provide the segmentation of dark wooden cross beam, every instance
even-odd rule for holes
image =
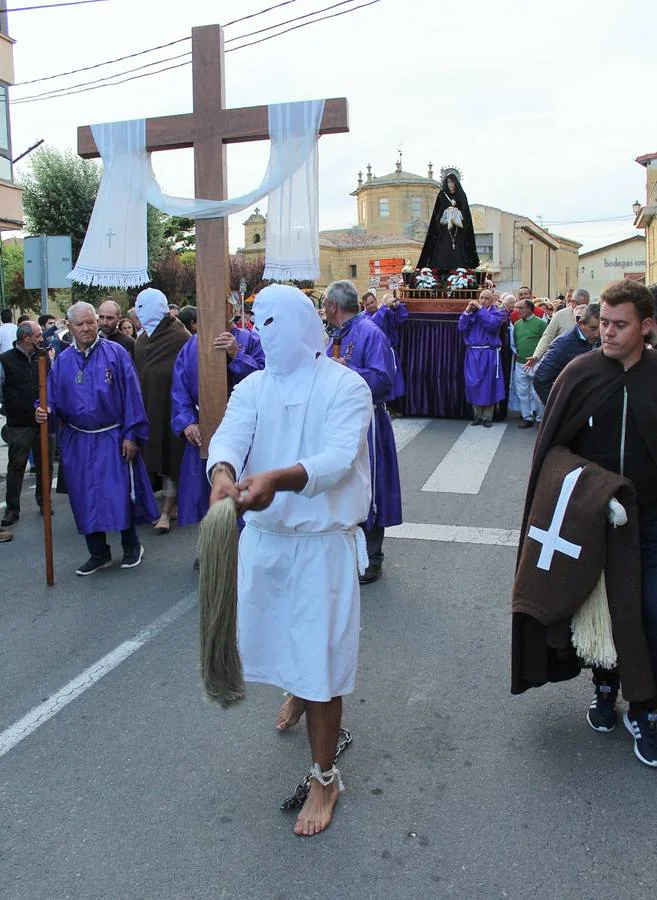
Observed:
[[[193,113],[146,119],[146,143],[148,151],[194,148],[195,197],[220,200],[226,199],[227,182],[226,165],[226,144],[268,139],[268,108],[264,106],[225,109],[224,32],[219,25],[192,28]],[[199,384],[200,423],[203,440],[202,454],[206,455],[208,442],[224,413],[227,400],[227,367],[224,353],[213,350],[212,339],[226,329],[226,299],[229,292],[228,223],[226,218],[197,221],[196,230],[196,300],[198,308]],[[326,99],[320,134],[343,133],[349,130],[346,98]],[[89,125],[78,127],[78,152],[85,159],[99,156]]]

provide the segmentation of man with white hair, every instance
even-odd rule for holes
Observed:
[[[579,306],[587,306],[590,302],[590,294],[585,288],[577,288],[571,295],[567,303],[566,307],[556,312],[548,324],[532,355],[525,364],[528,369],[532,369],[543,357],[551,343],[558,337],[571,331],[576,325],[575,309]]]
[[[254,304],[255,323],[265,355],[265,369],[251,374],[234,387],[225,416],[211,441],[207,469],[212,484],[211,503],[232,496],[246,523],[239,542],[238,633],[245,680],[277,685],[289,692],[277,724],[280,730],[292,726],[305,712],[312,756],[309,791],[293,830],[302,837],[317,834],[329,825],[342,782],[335,761],[342,711],[342,697],[354,691],[360,624],[358,570],[366,565],[364,539],[358,523],[365,519],[370,501],[370,478],[367,434],[372,414],[371,392],[364,380],[345,366],[337,365],[323,355],[323,326],[311,301],[296,287],[272,284],[257,295]]]
[[[48,414],[62,425],[61,434],[62,461],[73,515],[79,532],[85,536],[90,558],[76,570],[76,575],[87,576],[111,565],[111,550],[106,537],[107,532],[120,531],[123,551],[122,568],[133,568],[141,562],[143,551],[134,526],[157,517],[157,508],[139,448],[148,439],[148,425],[136,372],[127,352],[118,344],[99,338],[96,311],[89,303],[79,302],[68,308],[67,319],[73,342],[72,346],[57,357],[48,377],[48,412],[37,407],[36,420],[40,423],[47,421]]]

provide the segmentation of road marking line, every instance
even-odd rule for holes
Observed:
[[[392,424],[397,451],[398,453],[426,427],[433,419],[410,419],[398,418],[392,420]]]
[[[386,528],[385,533],[386,538],[479,544],[500,546],[517,547],[520,536],[519,530],[447,525],[430,524],[405,523],[401,525]]]
[[[197,601],[197,592],[192,592],[132,638],[126,641],[85,670],[41,704],[35,707],[19,720],[0,734],[0,757],[7,753],[70,703],[82,694],[147,643],[155,638],[166,628],[192,609]]]
[[[423,491],[468,494],[478,494],[506,429],[506,424],[498,423],[489,428],[480,427],[472,428],[469,424],[421,489]]]

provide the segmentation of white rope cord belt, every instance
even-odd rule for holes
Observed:
[[[345,790],[338,767],[334,765],[329,770],[322,772],[319,763],[313,763],[310,769],[309,777],[316,780],[322,787],[326,787],[332,784],[337,780],[339,793]]]
[[[111,425],[96,429],[84,429],[76,426],[70,423],[66,423],[69,427],[78,432],[88,434],[95,434],[107,432],[121,427],[121,423],[116,423]]]
[[[252,528],[262,533],[279,537],[292,538],[314,538],[329,537],[333,535],[342,534],[354,535],[356,545],[358,569],[362,575],[369,564],[366,541],[363,530],[359,525],[352,528],[317,532],[285,531],[278,531],[264,528],[260,525],[250,521],[246,523],[246,528]]]
[[[500,377],[499,376],[500,352],[500,347],[493,347],[490,345],[471,345],[466,348],[469,350],[492,349],[496,350],[496,378]]]

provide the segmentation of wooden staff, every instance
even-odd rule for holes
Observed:
[[[52,532],[51,497],[51,484],[49,450],[49,430],[48,421],[39,425],[40,431],[42,505],[44,528],[45,559],[46,567],[46,578],[48,587],[54,585],[53,539]],[[40,349],[38,353],[38,372],[39,404],[42,409],[47,411],[47,390],[48,354],[47,349]]]

